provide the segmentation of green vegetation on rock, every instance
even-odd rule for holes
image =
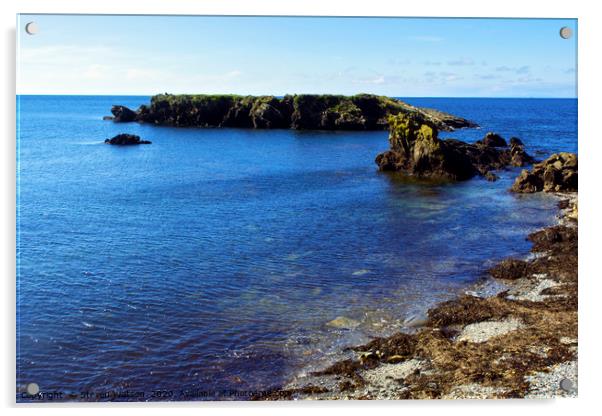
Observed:
[[[495,175],[489,171],[503,168],[507,166],[523,166],[533,161],[532,157],[527,154],[521,141],[515,138],[511,142],[510,148],[502,137],[489,132],[483,140],[471,144],[452,139],[442,140],[438,138],[438,127],[430,114],[413,112],[397,114],[389,116],[389,136],[390,150],[379,154],[376,158],[376,163],[381,171],[396,171],[417,177],[451,180],[463,180],[468,179],[478,174],[484,176],[490,180],[495,180]]]
[[[112,111],[125,117],[114,117],[116,122],[134,121],[165,125],[188,127],[230,127],[263,128],[319,129],[328,130],[382,130],[387,128],[389,116],[400,114],[417,114],[428,120],[440,130],[451,130],[464,127],[476,127],[474,123],[460,117],[428,109],[424,109],[412,106],[400,100],[384,96],[361,94],[350,96],[324,94],[320,95],[312,94],[284,95],[284,97],[266,96],[248,96],[221,94],[217,95],[182,95],[160,94],[152,97],[149,105],[142,105],[136,113],[122,106],[114,106]]]

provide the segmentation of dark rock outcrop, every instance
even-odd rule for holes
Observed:
[[[481,140],[476,142],[478,144],[482,144],[488,147],[506,147],[507,145],[505,139],[498,134],[492,132],[488,132],[485,137]]]
[[[531,170],[523,170],[514,183],[511,190],[518,193],[551,192],[568,192],[577,191],[578,187],[578,162],[576,154],[563,152],[563,153],[554,154],[544,161],[534,165]]]
[[[511,137],[513,138],[510,138],[509,142],[511,146],[517,146],[515,145],[523,146],[523,143],[519,138],[515,137]]]
[[[452,131],[457,128],[478,127],[475,123],[460,117],[430,109],[415,107],[394,98],[365,94],[351,96],[303,94],[297,95],[287,95],[281,98],[272,96],[202,95],[178,95],[162,94],[151,97],[150,105],[143,105],[135,112],[123,106],[115,106],[111,109],[117,122],[134,121],[164,125],[187,127],[234,127],[266,129],[279,128],[328,130],[382,130],[387,128],[389,116],[399,114],[417,114],[426,119],[440,130]]]
[[[509,165],[516,167],[522,167],[535,162],[534,158],[525,152],[523,143],[518,139],[514,138],[516,141],[511,141],[509,153],[510,155],[510,160]]]
[[[113,116],[113,122],[131,122],[136,120],[137,114],[136,112],[132,110],[127,107],[120,105],[114,105],[111,109]]]
[[[376,161],[382,171],[402,171],[408,174],[423,177],[438,177],[459,180],[468,179],[476,174],[476,170],[470,161],[466,153],[460,149],[462,142],[449,142],[438,139],[438,130],[431,122],[423,117],[413,114],[393,116],[389,119],[390,129],[389,141],[392,149],[377,156]]]
[[[376,158],[376,163],[381,171],[400,171],[412,176],[457,180],[465,180],[477,175],[483,175],[489,180],[495,180],[496,176],[489,171],[503,168],[507,166],[522,166],[534,160],[525,152],[524,147],[516,142],[508,148],[504,139],[493,133],[488,133],[484,139],[472,144],[453,139],[442,140],[438,138],[438,130],[436,125],[429,119],[417,113],[401,114],[389,117],[389,134],[390,150],[380,154]]]
[[[550,227],[534,232],[528,236],[528,240],[533,243],[532,251],[536,251],[543,252],[555,249],[557,251],[572,250],[577,248],[578,244],[578,231],[576,227],[568,227],[560,225]]]
[[[106,139],[105,142],[106,144],[117,145],[129,145],[146,144],[150,144],[153,142],[145,140],[141,140],[139,136],[135,135],[127,134],[119,134],[110,139]]]
[[[293,109],[289,99],[280,100],[273,97],[265,97],[267,98],[254,100],[249,113],[253,128],[288,128]]]

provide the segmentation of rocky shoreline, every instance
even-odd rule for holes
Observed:
[[[111,110],[113,116],[105,116],[104,119],[116,122],[136,122],[179,127],[227,127],[269,129],[280,128],[284,129],[325,130],[383,130],[388,128],[389,116],[400,114],[415,114],[428,121],[440,130],[451,131],[460,128],[471,128],[479,126],[472,121],[433,109],[415,107],[400,100],[393,98],[368,94],[360,94],[351,96],[303,94],[280,97],[269,96],[209,95],[183,95],[161,94],[152,97],[149,105],[143,105],[136,111],[122,105],[114,105]]]
[[[533,175],[544,182],[544,169],[562,159],[562,166],[554,166],[560,173],[567,169],[575,174],[546,176],[558,182],[545,189],[558,197],[560,214],[557,224],[529,234],[527,238],[533,243],[530,254],[524,258],[511,258],[501,261],[488,271],[489,279],[501,288],[492,293],[474,288],[455,299],[443,303],[429,310],[425,321],[417,328],[382,338],[377,338],[364,345],[348,348],[351,358],[336,362],[318,371],[297,378],[260,399],[269,400],[430,399],[552,398],[561,396],[577,397],[577,289],[578,220],[576,183],[576,155],[560,154],[551,157],[518,177],[513,192],[535,192],[529,187],[521,189],[524,178]],[[574,192],[554,192],[558,188],[565,189],[575,184]]]

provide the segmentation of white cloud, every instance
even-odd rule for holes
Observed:
[[[448,82],[452,82],[462,80],[463,78],[462,76],[456,73],[447,71],[441,71],[437,72],[431,71],[427,71],[423,74],[427,83],[441,84],[445,84]]]
[[[498,72],[512,72],[518,74],[526,74],[530,73],[530,67],[526,65],[515,67],[504,66],[506,65],[502,66],[499,66],[494,69]]]
[[[385,84],[386,80],[384,75],[379,75],[379,76],[368,78],[357,79],[353,80],[354,83],[359,84],[371,84],[378,85]]]
[[[155,70],[156,69],[140,68],[133,67],[125,69],[125,75],[127,79],[131,81],[142,80],[160,80],[165,74],[163,71]],[[114,75],[119,75],[118,73]]]
[[[216,69],[203,68],[191,75],[191,62],[173,59],[166,53],[159,56],[149,56],[141,51],[136,53],[126,53],[117,47],[101,46],[85,46],[72,44],[68,45],[39,46],[23,48],[19,57],[20,68],[17,89],[18,94],[104,94],[111,93],[134,94],[147,94],[166,91],[189,91],[191,86],[202,91],[211,88],[226,89],[228,83],[236,82],[243,76],[243,72],[236,68],[224,71]],[[202,58],[197,56],[197,62]]]
[[[447,62],[448,65],[453,66],[471,66],[475,64],[473,60],[469,58],[465,58],[463,57],[458,59],[452,60]]]
[[[513,82],[522,84],[537,83],[541,82],[544,80],[542,78],[538,77],[525,76],[523,77],[519,77]]]
[[[92,64],[87,67],[82,74],[83,77],[87,79],[101,79],[107,76],[111,71],[111,67],[106,65],[98,64]]]
[[[225,76],[228,78],[235,78],[240,76],[241,74],[242,76],[242,71],[238,70],[234,70],[226,73]]]
[[[389,65],[400,65],[398,66],[405,65],[411,64],[411,60],[406,58],[390,58],[385,62]]]
[[[475,74],[475,78],[483,80],[491,80],[500,78],[500,75],[492,74]]]

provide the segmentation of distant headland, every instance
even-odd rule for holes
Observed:
[[[351,96],[303,94],[280,97],[272,96],[210,95],[183,95],[161,94],[152,97],[149,105],[142,105],[135,111],[121,105],[114,105],[111,110],[113,116],[104,117],[117,122],[138,122],[169,126],[186,127],[227,127],[269,129],[330,130],[384,130],[388,128],[389,116],[401,114],[416,114],[426,119],[440,130],[451,131],[460,128],[479,127],[475,122],[433,109],[416,107],[395,98],[368,94],[360,94]]]

